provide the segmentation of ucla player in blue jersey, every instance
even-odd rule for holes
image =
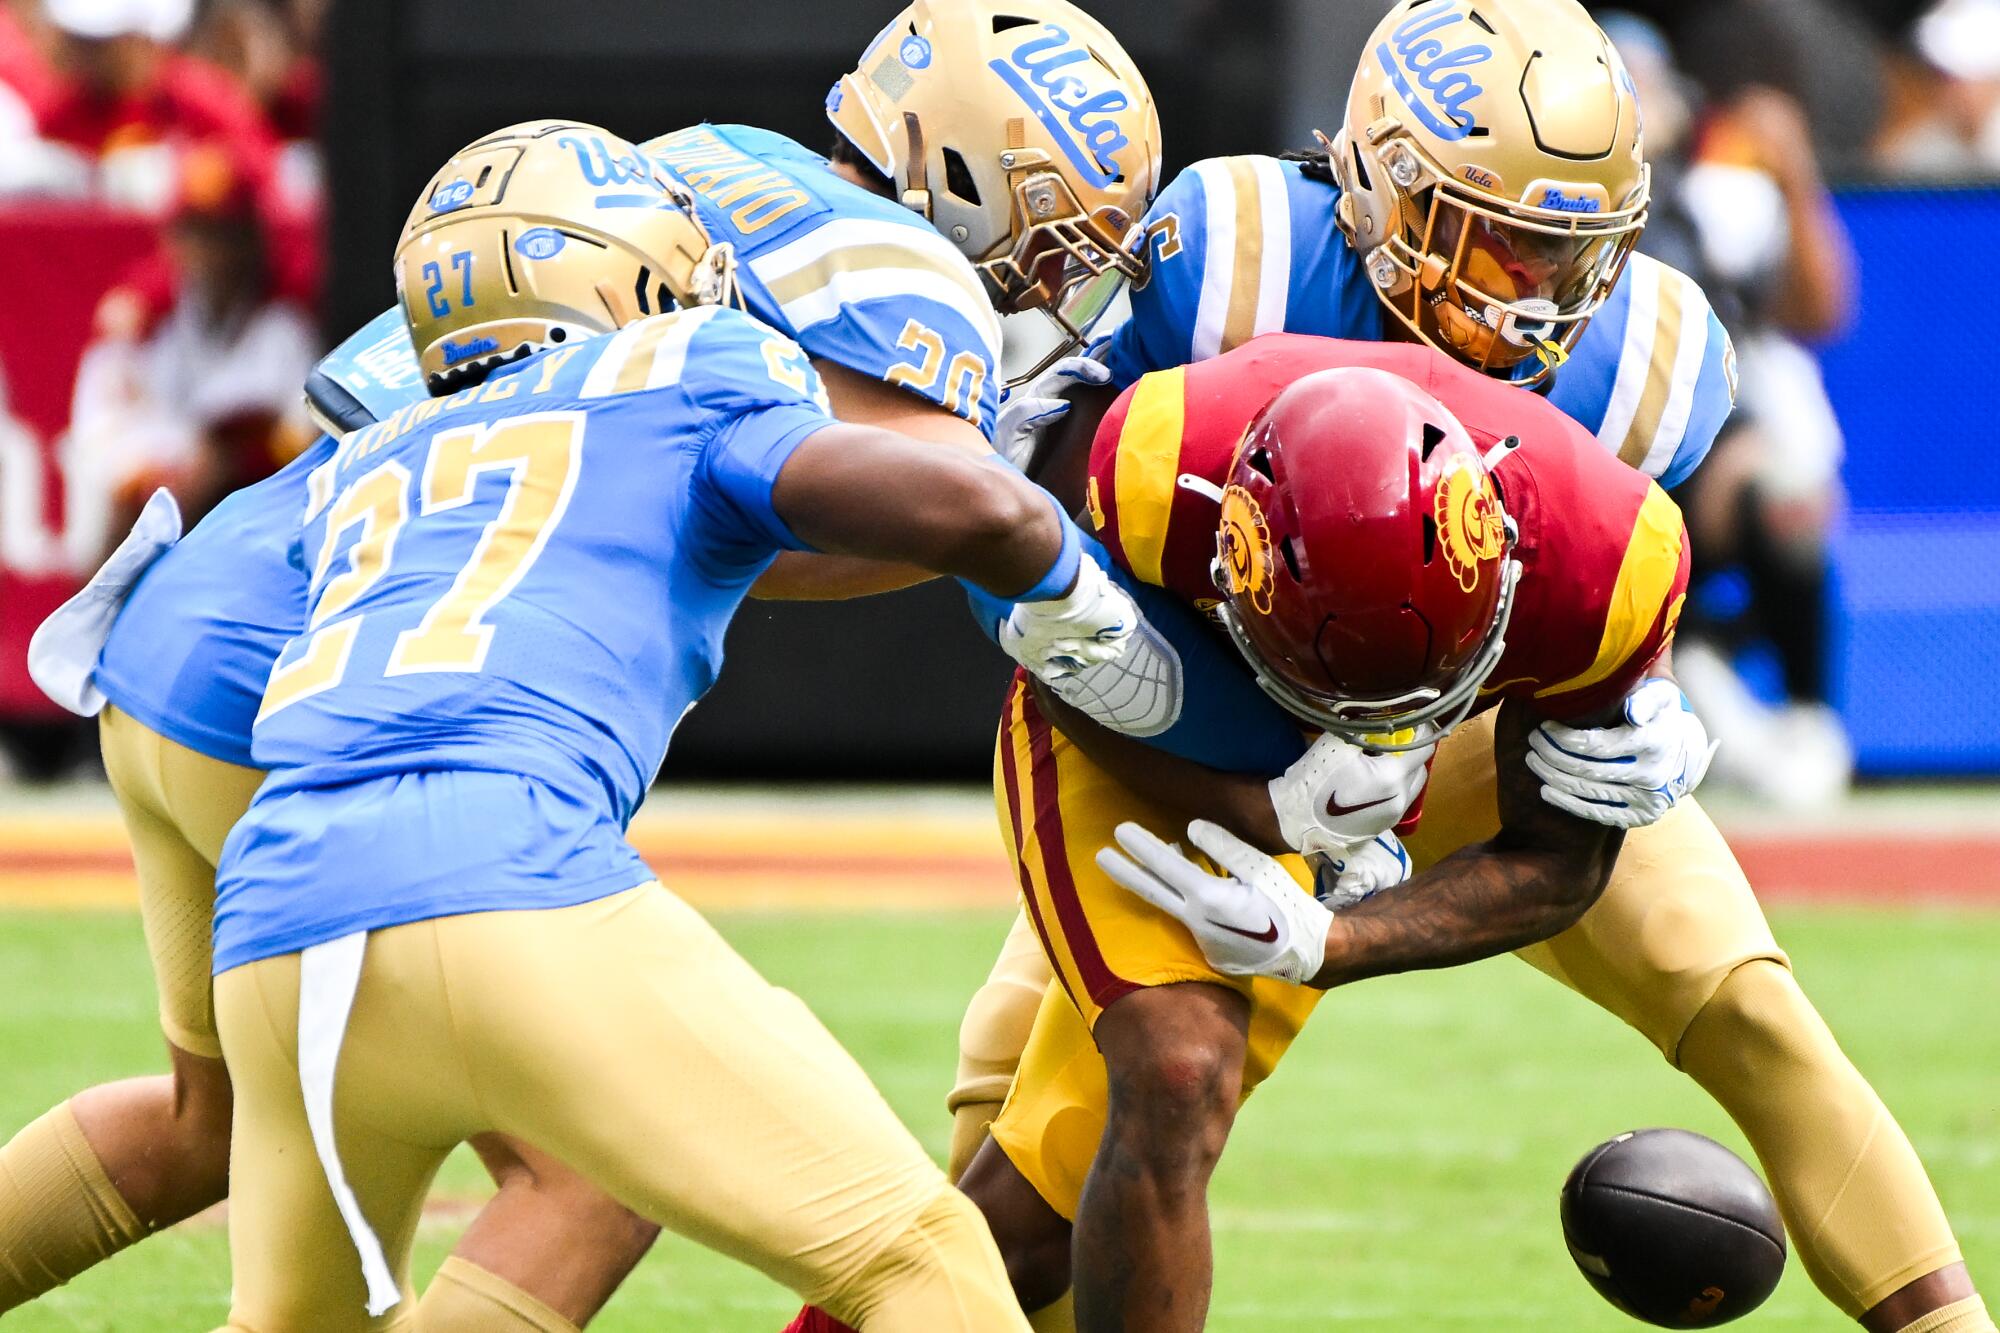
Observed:
[[[348,437],[312,472],[295,556],[311,575],[306,621],[272,670],[254,730],[253,759],[272,772],[222,852],[215,908],[216,1019],[237,1095],[231,1169],[234,1330],[398,1327],[418,1209],[436,1167],[459,1141],[495,1130],[541,1145],[646,1217],[747,1261],[869,1330],[1024,1328],[984,1226],[797,1000],[769,987],[649,874],[622,834],[678,723],[715,678],[728,618],[777,550],[827,550],[901,561],[1026,598],[1002,639],[1029,669],[1055,674],[1122,654],[1135,618],[1050,499],[1006,466],[833,420],[803,349],[736,310],[706,303],[732,293],[730,263],[633,147],[584,125],[518,126],[470,145],[439,173],[412,216],[397,254],[397,282],[432,396]],[[606,237],[599,218],[628,209],[647,222]]]
[[[842,138],[835,165],[776,135],[741,127],[698,127],[649,144],[657,166],[684,174],[705,225],[750,262],[738,272],[745,306],[807,347],[840,417],[985,452],[998,388],[996,311],[1048,304],[1057,316],[1080,303],[1079,284],[1135,267],[1115,245],[1158,181],[1158,126],[1144,82],[1112,37],[1063,0],[1037,0],[1008,9],[1022,23],[1005,44],[967,11],[907,10],[869,48],[869,97],[908,75],[897,96],[928,130],[870,147],[888,176]],[[270,539],[305,507],[306,480],[334,444],[325,438],[290,469],[245,493],[147,570],[177,524],[157,507],[133,547],[45,637],[41,661],[53,692],[85,713],[102,705],[106,755],[131,828],[174,1076],[90,1090],[31,1126],[0,1154],[0,1251],[33,1257],[0,1276],[0,1311],[42,1292],[153,1230],[218,1201],[224,1188],[230,1089],[214,1038],[207,980],[213,859],[263,774],[249,765],[248,729],[273,656],[303,615],[303,585]],[[463,1302],[465,1327],[566,1328],[591,1316],[650,1242],[654,1230],[533,1151],[486,1136],[474,1142],[502,1185],[423,1299],[427,1325]],[[330,436],[361,427],[425,396],[402,311],[392,308],[348,340],[311,377],[308,402]],[[759,586],[774,596],[847,596],[926,575],[858,559],[785,552]],[[1056,118],[1034,83],[1062,68],[1087,95],[1085,108]],[[1024,280],[1009,263],[1059,251],[1066,259]],[[594,158],[589,165],[613,194],[631,165]],[[933,207],[922,187],[927,168],[948,185]],[[524,238],[524,257],[551,243],[544,234]],[[138,589],[119,615],[122,593],[143,571]],[[438,202],[449,205],[461,184],[448,180]]]
[[[992,436],[1001,397],[1001,316],[1041,310],[1064,331],[1056,350],[1075,347],[1083,323],[1114,287],[1142,269],[1126,243],[1160,182],[1160,139],[1156,110],[1142,75],[1111,33],[1068,0],[918,2],[889,21],[827,98],[836,137],[830,160],[773,131],[738,125],[695,125],[643,144],[652,161],[690,189],[707,231],[736,250],[744,307],[804,346],[826,382],[837,417],[983,451]],[[390,311],[344,343],[312,395],[324,418],[351,426],[367,423],[352,394],[376,389],[385,374],[415,394],[408,344]],[[787,552],[759,583],[756,596],[794,598],[844,597],[902,586],[923,576],[917,571]]]
[[[1574,0],[1401,0],[1367,42],[1342,131],[1303,161],[1247,156],[1199,163],[1166,187],[1147,220],[1151,278],[1133,292],[1131,318],[1098,349],[1101,365],[1064,364],[1057,376],[1122,385],[1145,373],[1207,358],[1278,329],[1354,338],[1419,338],[1484,371],[1540,390],[1622,460],[1671,487],[1697,467],[1733,404],[1735,365],[1727,337],[1692,280],[1629,250],[1644,223],[1648,193],[1637,101],[1616,52]],[[1796,981],[1728,847],[1696,803],[1624,781],[1632,772],[1679,772],[1708,748],[1698,717],[1680,706],[1601,731],[1583,754],[1540,746],[1549,786],[1629,811],[1648,805],[1659,822],[1631,830],[1606,892],[1577,926],[1522,957],[1633,1025],[1730,1112],[1760,1155],[1803,1261],[1828,1300],[1871,1330],[1991,1330],[1923,1165],[1875,1092],[1840,1050]],[[1179,1197],[1201,1157],[1190,1145],[1216,1141],[1216,1119],[1130,1096],[1106,1133],[1143,1169],[1093,1187],[1098,1226],[1077,1219],[1075,1263],[1109,1274],[1159,1271],[1136,1256],[1172,1244],[1156,1221],[1144,1237],[1116,1220],[1133,1214],[1126,1187]],[[954,1162],[998,1110],[1045,967],[1010,943],[963,1027]],[[1496,822],[1491,726],[1475,722],[1442,743],[1410,852],[1419,868],[1492,835]],[[1067,1225],[992,1153],[968,1182],[1004,1236],[1018,1222],[1010,1258],[1058,1252]],[[1265,799],[1262,780],[1207,773],[1174,790],[1172,764],[1128,764],[1152,798],[1198,814],[1206,801]],[[1083,502],[1073,436],[1036,459],[1038,476],[1067,501]],[[1011,456],[1026,455],[1059,406],[1051,403],[995,442]],[[1165,1015],[1151,1049],[1184,1053],[1195,1043],[1185,1012]],[[1014,1084],[1012,1098],[1060,1120],[1065,1088]],[[1020,1068],[1063,1068],[1037,1027]],[[1086,439],[1094,418],[1088,392],[1076,408]]]

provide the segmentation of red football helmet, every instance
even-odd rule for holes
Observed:
[[[1222,502],[1214,577],[1224,599],[1216,611],[1268,695],[1293,714],[1325,730],[1368,740],[1371,748],[1414,748],[1464,719],[1501,657],[1520,565],[1511,557],[1516,534],[1485,463],[1462,424],[1443,405],[1410,381],[1380,369],[1330,369],[1295,380],[1261,410],[1238,447]],[[1407,728],[1419,734],[1400,742],[1384,739]]]

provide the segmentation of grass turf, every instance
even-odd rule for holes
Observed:
[[[1679,1123],[1746,1149],[1719,1111],[1621,1025],[1518,964],[1504,959],[1453,973],[1373,982],[1330,998],[1275,1080],[1247,1107],[1214,1186],[1218,1277],[1211,1328],[1221,1331],[1288,1329],[1613,1330],[1636,1327],[1599,1302],[1569,1266],[1555,1220],[1556,1189],[1572,1161],[1593,1143],[1629,1127]],[[1919,1144],[1978,1276],[2000,1282],[2000,966],[2000,915],[1792,910],[1777,922],[1805,985]],[[941,1155],[947,1126],[940,1105],[950,1075],[959,1009],[1006,927],[1004,917],[974,913],[943,916],[744,916],[722,919],[723,929],[767,974],[800,992],[859,1057],[907,1121]],[[9,1132],[87,1083],[162,1068],[138,923],[131,916],[0,914],[0,1132]],[[152,1240],[6,1319],[9,1333],[207,1329],[223,1319],[228,1291],[226,1236],[212,1221],[198,1221]],[[756,1274],[668,1237],[614,1300],[593,1329],[775,1333],[797,1303]],[[1749,1326],[1821,1329],[1846,1327],[1792,1263],[1779,1292]],[[482,1190],[478,1166],[461,1154],[440,1178],[440,1193],[472,1199]],[[418,1264],[427,1276],[452,1243],[451,1213],[426,1228]]]

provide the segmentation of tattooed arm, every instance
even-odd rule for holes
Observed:
[[[1537,719],[1523,706],[1505,704],[1496,729],[1495,750],[1502,827],[1491,841],[1466,847],[1392,891],[1383,892],[1334,916],[1327,931],[1324,967],[1308,983],[1324,989],[1373,976],[1457,965],[1521,948],[1553,936],[1576,922],[1603,891],[1622,842],[1622,832],[1564,814],[1539,799],[1540,780],[1524,764],[1528,736]]]

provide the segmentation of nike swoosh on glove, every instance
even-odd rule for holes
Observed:
[[[1286,772],[1270,782],[1268,788],[1281,833],[1289,845],[1302,854],[1343,854],[1349,847],[1395,827],[1424,788],[1434,745],[1403,751],[1370,751],[1332,734],[1322,735]]]
[[[1122,887],[1183,923],[1194,937],[1210,965],[1225,976],[1268,976],[1297,985],[1307,982],[1321,971],[1331,912],[1298,885],[1283,865],[1213,823],[1198,820],[1188,825],[1189,840],[1224,872],[1211,874],[1178,847],[1169,845],[1135,822],[1121,823],[1114,832],[1118,847],[1101,848],[1095,858],[1100,869]]]
[[[1058,394],[1073,385],[1100,385],[1108,382],[1111,374],[1107,366],[1084,355],[1063,358],[1034,380],[1009,394],[994,419],[993,447],[1014,466],[1025,471],[1034,458],[1044,432],[1070,411],[1071,403]]]
[[[1621,829],[1641,828],[1656,822],[1701,783],[1720,741],[1712,741],[1678,684],[1663,678],[1649,678],[1627,696],[1624,707],[1625,723],[1614,727],[1583,729],[1545,721],[1529,736],[1528,766],[1543,782],[1542,799],[1579,818]]]
[[[1095,665],[1118,660],[1125,652],[1142,617],[1129,596],[1086,554],[1080,561],[1074,586],[1063,598],[1015,603],[1007,621],[999,627],[998,640],[1004,651],[1033,674],[1052,684]]]

